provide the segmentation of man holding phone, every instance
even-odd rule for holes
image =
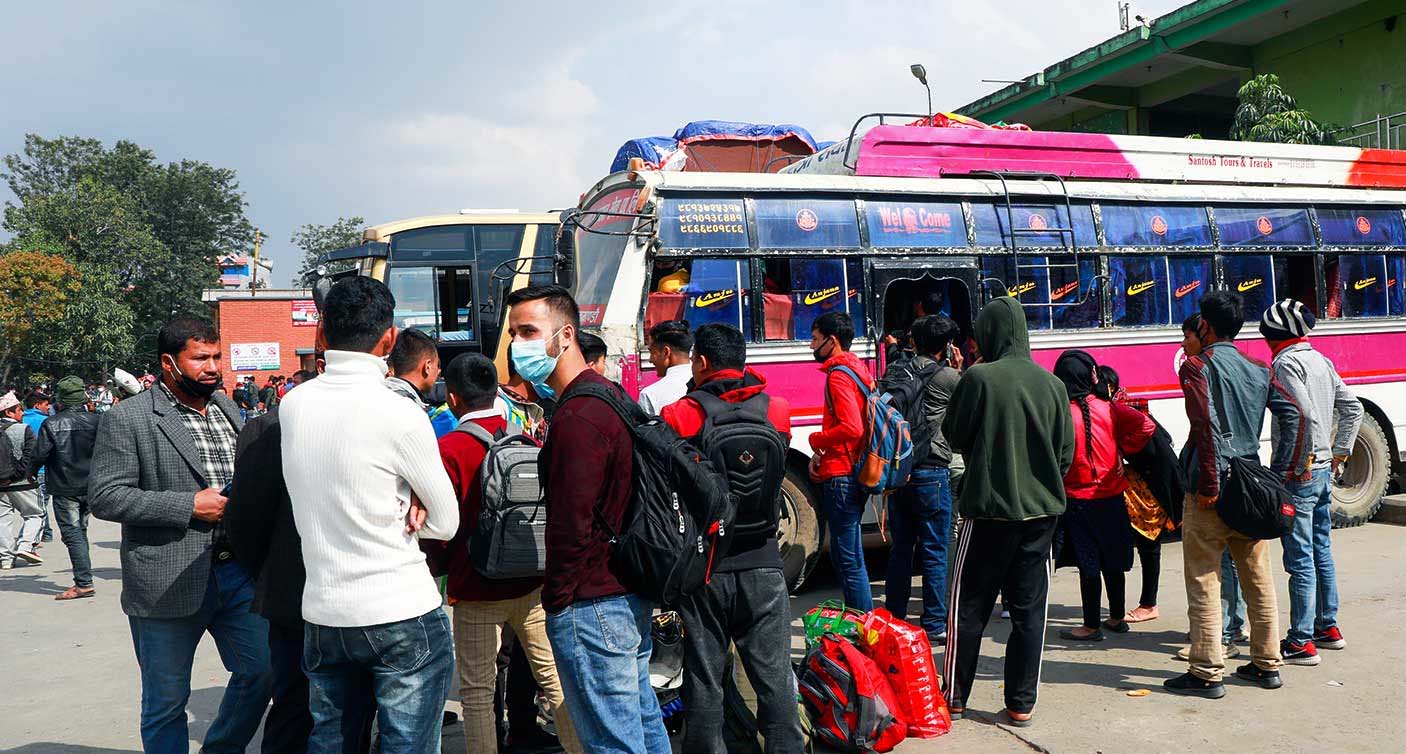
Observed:
[[[251,579],[233,555],[222,525],[227,496],[221,491],[233,478],[236,433],[243,426],[237,406],[220,391],[222,353],[217,332],[206,322],[179,317],[163,326],[156,338],[163,376],[157,386],[115,406],[99,426],[89,487],[92,515],[122,524],[122,608],[127,613],[142,680],[141,733],[146,752],[185,751],[189,746],[186,714],[194,652],[206,631],[212,635],[231,677],[217,715],[205,735],[204,752],[243,752],[255,733],[269,700],[271,679],[266,620],[250,611],[255,591]]]

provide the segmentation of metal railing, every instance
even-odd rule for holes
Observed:
[[[1403,136],[1406,129],[1406,112],[1389,115],[1380,115],[1375,119],[1343,128],[1332,133],[1339,145],[1363,148],[1400,149],[1406,146]]]

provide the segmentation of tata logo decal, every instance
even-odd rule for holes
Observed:
[[[1155,286],[1155,281],[1144,281],[1144,282],[1131,285],[1127,288],[1127,296],[1135,296],[1147,291]]]
[[[1262,215],[1257,220],[1256,225],[1257,229],[1261,235],[1268,236],[1272,234],[1274,230],[1271,220],[1266,216]]]
[[[693,305],[697,308],[704,308],[724,302],[735,295],[735,290],[730,289],[707,293],[699,296]]]
[[[1033,290],[1036,282],[1030,281],[1024,283],[1020,283],[1014,288],[1010,290],[1011,296],[1018,297],[1027,292]]]
[[[1048,223],[1044,216],[1039,214],[1031,214],[1028,223],[1029,230],[1046,230],[1048,227]]]
[[[1079,281],[1075,281],[1068,284],[1057,289],[1052,293],[1051,298],[1053,300],[1059,300],[1078,289],[1079,285]]]
[[[808,208],[804,208],[799,211],[796,216],[796,223],[797,227],[806,232],[814,231],[819,225],[818,217],[814,211]]]
[[[1202,283],[1202,280],[1197,280],[1179,287],[1175,290],[1175,297],[1179,299],[1184,297],[1200,287]]]
[[[1237,285],[1237,290],[1240,292],[1246,292],[1261,285],[1263,282],[1263,278],[1256,278],[1242,282]]]
[[[804,297],[802,302],[806,305],[815,305],[837,295],[840,291],[840,287],[832,287],[830,288],[809,292]]]
[[[1372,227],[1370,220],[1364,216],[1358,216],[1356,219],[1356,228],[1359,233],[1364,236],[1370,234]]]
[[[1165,236],[1168,231],[1168,225],[1166,219],[1159,215],[1154,215],[1151,219],[1150,227],[1153,233],[1158,236]]]
[[[1360,291],[1373,285],[1377,282],[1378,278],[1375,276],[1362,280],[1354,281],[1354,290]]]

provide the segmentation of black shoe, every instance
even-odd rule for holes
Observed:
[[[1110,619],[1102,622],[1102,628],[1118,634],[1126,633],[1130,631],[1130,625],[1124,620],[1120,619],[1116,621]]]
[[[1223,683],[1206,681],[1189,672],[1164,682],[1164,688],[1171,693],[1187,696],[1193,696],[1210,699],[1218,699],[1224,697],[1226,693]]]
[[[1076,642],[1101,642],[1105,640],[1105,637],[1101,630],[1096,629],[1093,633],[1085,635],[1075,634],[1072,629],[1062,629],[1059,633],[1060,637],[1066,640]]]
[[[1255,684],[1265,689],[1278,689],[1283,685],[1280,673],[1276,671],[1266,671],[1251,663],[1250,663],[1237,668],[1235,674],[1238,678]]]

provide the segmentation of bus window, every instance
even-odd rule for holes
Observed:
[[[1112,318],[1114,326],[1127,327],[1166,325],[1170,323],[1171,295],[1166,257],[1159,255],[1138,255],[1134,256],[1113,256],[1109,258],[1110,294],[1112,301]]]
[[[766,320],[765,334],[767,340],[810,340],[813,321],[823,314],[836,310],[847,311],[851,316],[857,338],[867,336],[862,265],[859,260],[838,258],[765,259],[764,274],[765,278],[764,309]]]
[[[1280,298],[1292,298],[1301,302],[1317,316],[1322,316],[1322,311],[1319,305],[1317,289],[1317,277],[1315,271],[1317,261],[1315,255],[1305,254],[1295,255],[1275,255],[1274,262],[1276,295]]]
[[[1036,256],[1022,255],[1019,262],[1024,269],[1016,271],[1014,255],[983,256],[981,260],[983,278],[994,278],[1002,281],[1010,295],[1023,303],[1029,329],[1082,329],[1100,326],[1101,295],[1096,286],[1097,262],[1092,256],[1080,256],[1078,279],[1070,266],[1075,258],[1071,255]],[[986,284],[988,298],[1001,295],[996,286]]]
[[[750,292],[750,275],[747,262],[740,260],[698,259],[693,261],[690,281],[683,295],[683,316],[676,318],[687,320],[693,329],[706,324],[725,324],[736,328],[746,335],[751,331]]]
[[[1329,207],[1316,210],[1324,245],[1351,246],[1406,246],[1406,233],[1400,211],[1393,209],[1360,209]]]
[[[440,268],[435,270],[439,305],[439,329],[438,336],[441,341],[476,341],[474,327],[473,287],[474,283],[472,269],[465,267],[457,268]]]
[[[515,263],[519,256],[525,225],[482,225],[473,227],[473,236],[478,266],[477,276],[479,281],[478,308],[479,329],[484,342],[484,353],[493,354],[496,350],[504,294],[510,290],[517,267]],[[542,235],[546,235],[550,246],[554,226],[543,225],[539,227],[538,249],[542,246]]]
[[[1168,264],[1168,288],[1170,292],[1170,324],[1179,324],[1192,315],[1199,312],[1199,301],[1212,286],[1213,276],[1212,256],[1169,256],[1167,260]]]
[[[1165,247],[1170,246],[1212,246],[1212,238],[1208,217],[1203,206],[1159,206],[1135,204],[1106,204],[1101,204],[1101,215],[1107,246]]]
[[[1390,315],[1395,316],[1406,316],[1406,288],[1402,287],[1406,284],[1406,255],[1398,254],[1393,254],[1387,256],[1388,274],[1387,286]]]
[[[701,196],[662,199],[659,213],[659,241],[665,249],[744,249],[750,247],[745,220],[745,207],[742,199]]]
[[[1259,320],[1267,308],[1276,300],[1272,259],[1269,255],[1225,255],[1222,260],[1226,289],[1240,293],[1244,300],[1244,315],[1247,322]]]
[[[445,226],[418,229],[396,233],[392,239],[391,259],[396,263],[405,264],[436,262],[463,262],[472,260],[469,226]]]
[[[633,212],[639,189],[631,187],[613,191],[600,197],[587,209],[574,233],[576,284],[574,294],[580,309],[582,325],[586,327],[598,326],[603,322],[610,296],[630,237],[624,234],[632,230],[635,219]]]
[[[865,206],[871,246],[878,248],[926,248],[967,246],[966,226],[960,203],[939,203],[916,201],[869,201]]]
[[[848,199],[818,199],[792,198],[788,199],[757,199],[755,205],[759,247],[765,248],[842,249],[859,248],[858,222],[854,202]],[[808,331],[804,339],[811,337]]]
[[[1097,244],[1091,207],[1086,204],[1074,204],[1073,239],[1062,233],[1019,233],[1014,240],[1019,247],[1062,247],[1074,242],[1081,248],[1095,248]],[[1011,234],[1007,226],[1007,209],[1003,202],[972,201],[977,246],[1011,247]],[[1051,203],[1014,204],[1010,213],[1015,228],[1037,231],[1049,228],[1070,227],[1066,205]]]
[[[395,300],[394,323],[397,328],[413,328],[420,329],[432,335],[437,335],[436,320],[436,295],[434,275],[435,270],[431,267],[414,267],[392,266],[388,275],[387,284]]]
[[[1388,279],[1386,261],[1383,255],[1342,254],[1338,256],[1339,282],[1342,306],[1341,317],[1383,317],[1390,313],[1388,298]]]
[[[1220,245],[1227,248],[1263,246],[1315,246],[1316,242],[1307,210],[1298,208],[1236,207],[1215,207],[1216,223],[1220,233]]]

